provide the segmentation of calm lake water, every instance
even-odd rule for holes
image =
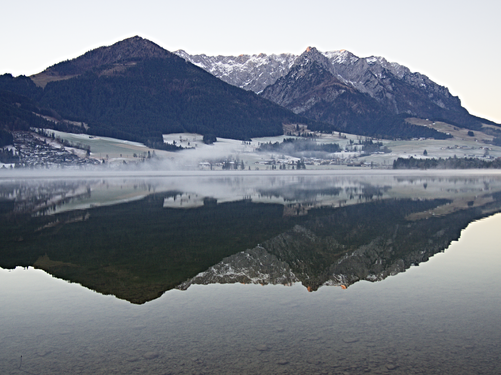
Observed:
[[[330,171],[295,174],[208,173],[200,175],[28,178],[0,175],[0,374],[361,374],[501,374],[501,247],[501,174],[409,174],[369,173],[364,176]]]

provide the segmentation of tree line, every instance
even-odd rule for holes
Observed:
[[[309,139],[286,138],[281,142],[273,142],[261,143],[257,149],[257,151],[265,152],[269,152],[286,153],[293,154],[298,152],[309,151],[319,151],[331,153],[337,152],[341,151],[341,147],[336,143],[317,143],[316,141]]]
[[[453,157],[447,158],[419,159],[412,157],[408,158],[399,158],[393,161],[393,169],[496,169],[501,168],[501,157],[491,161],[474,158],[461,158]]]

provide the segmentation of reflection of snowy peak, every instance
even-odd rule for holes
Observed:
[[[257,246],[256,248],[238,253],[224,259],[219,263],[178,286],[177,289],[186,290],[191,284],[204,284],[204,285],[216,283],[223,284],[229,283],[276,284],[290,285],[295,282],[299,281],[292,272],[288,264],[280,260],[275,256],[267,252],[264,248]]]
[[[474,208],[452,213],[443,217],[435,217],[431,220],[406,220],[407,215],[412,212],[427,212],[431,209],[446,202],[441,200],[431,201],[412,201],[381,202],[343,208],[336,214],[311,219],[264,242],[252,249],[241,252],[225,259],[177,287],[184,290],[193,284],[229,283],[290,284],[299,282],[311,292],[322,286],[340,286],[345,288],[361,280],[372,282],[380,281],[404,271],[410,267],[427,261],[430,257],[446,248],[451,241],[458,238],[461,230],[473,219],[482,213]]]
[[[344,247],[331,238],[320,238],[310,231],[300,226],[295,226],[292,230],[282,234],[252,249],[244,251],[226,258],[219,263],[200,273],[193,278],[179,285],[176,289],[185,290],[194,284],[206,285],[211,284],[225,284],[229,283],[287,285],[300,282],[311,291],[316,290],[320,285],[331,286],[342,286],[346,287],[360,280],[379,281],[402,272],[412,264],[427,260],[429,255],[424,252],[418,252],[405,261],[401,259],[390,261],[389,257],[391,253],[380,238],[355,250],[333,258],[333,263],[319,268],[315,260],[307,258],[318,256],[315,251],[321,252],[327,250],[334,253],[341,254]]]

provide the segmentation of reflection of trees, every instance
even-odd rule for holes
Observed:
[[[382,198],[384,193],[391,189],[392,188],[387,186],[385,187],[380,187],[369,185],[364,185],[362,188],[362,193],[359,197],[360,200],[368,201],[374,199]]]
[[[91,194],[91,189],[87,182],[77,181],[42,181],[5,184],[1,184],[0,198],[7,199],[13,201],[14,207],[13,212],[17,214],[22,213],[26,213],[49,214],[57,208],[62,206],[72,201],[90,198]]]
[[[286,201],[298,201],[302,202],[314,200],[318,196],[338,196],[343,189],[339,187],[330,187],[314,189],[303,188],[298,186],[294,187],[286,186],[288,187],[269,189],[259,189],[258,192],[262,197],[278,198],[282,198]]]

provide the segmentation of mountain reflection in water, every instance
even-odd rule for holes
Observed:
[[[345,288],[360,280],[380,281],[427,260],[459,238],[461,231],[471,222],[501,210],[501,180],[495,177],[452,178],[380,176],[376,178],[317,176],[260,177],[117,179],[3,181],[0,185],[0,267],[12,269],[18,266],[39,268],[59,278],[78,283],[93,290],[139,304],[152,300],[173,288],[184,290],[195,284],[228,283],[292,284],[299,282],[310,291],[333,285]]]

